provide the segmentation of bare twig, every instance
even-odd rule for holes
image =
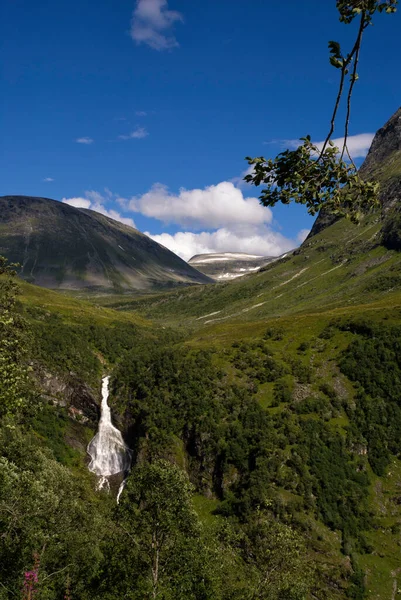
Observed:
[[[349,125],[351,109],[351,100],[354,86],[357,79],[357,70],[359,59],[360,52],[363,33],[368,24],[366,18],[366,13],[367,12],[363,11],[361,17],[360,25],[356,42],[355,47],[355,58],[354,63],[347,99],[347,111],[345,123],[344,142],[342,151],[341,156],[342,161],[345,151],[346,151],[349,158],[352,164],[356,169],[354,162],[348,150],[347,143],[349,132]]]
[[[10,593],[15,596],[16,594],[16,593],[9,589],[0,581],[0,585],[9,593]]]
[[[71,563],[63,568],[48,575],[42,579],[42,582],[53,576],[58,574],[64,571],[73,565]]]

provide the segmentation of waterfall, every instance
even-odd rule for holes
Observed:
[[[102,391],[101,414],[97,433],[88,445],[87,451],[91,459],[89,464],[88,469],[99,477],[98,489],[105,487],[109,488],[109,484],[108,477],[120,473],[126,473],[130,470],[132,452],[125,443],[119,430],[111,423],[111,411],[108,405],[109,389],[109,384],[110,376],[102,378]],[[117,498],[118,502],[125,483],[125,479],[120,487]]]

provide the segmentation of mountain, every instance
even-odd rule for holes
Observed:
[[[118,293],[136,290],[149,290],[190,284],[207,283],[211,280],[164,247],[138,231],[93,211],[75,208],[51,199],[22,196],[0,196],[0,255],[6,256],[10,261],[21,264],[20,276],[27,281],[48,288],[64,290],[81,290]]]
[[[401,200],[401,106],[393,115],[384,126],[377,131],[368,154],[360,169],[360,174],[366,179],[377,179],[381,184],[380,195],[384,209],[387,210],[394,206],[397,201]]]
[[[204,274],[218,281],[225,281],[234,279],[259,270],[262,267],[277,259],[276,257],[269,257],[239,253],[215,253],[195,255],[187,262]]]
[[[401,250],[401,106],[385,125],[376,134],[367,157],[361,168],[361,173],[365,178],[374,179],[380,182],[380,197],[383,213],[382,244],[389,249]]]

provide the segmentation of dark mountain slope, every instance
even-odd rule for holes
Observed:
[[[173,253],[136,230],[93,211],[80,209],[49,199],[20,196],[6,196],[0,198],[0,254],[22,265],[20,276],[29,282],[52,289],[89,290],[104,292],[157,289],[182,284],[206,283],[210,280]]]

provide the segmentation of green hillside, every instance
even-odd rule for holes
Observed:
[[[72,368],[79,380],[86,381],[94,391],[106,364],[114,373],[115,415],[124,429],[141,465],[164,455],[188,472],[197,494],[193,502],[204,525],[213,528],[223,519],[251,522],[257,506],[301,534],[316,569],[313,598],[390,598],[398,581],[400,559],[401,421],[397,392],[401,374],[398,349],[401,332],[400,255],[381,246],[379,218],[367,217],[358,227],[342,220],[307,241],[302,248],[259,273],[228,284],[193,288],[127,301],[125,297],[110,299],[106,308],[23,283],[22,309],[36,333],[37,358],[63,380]],[[76,427],[94,428],[96,420],[88,407],[79,405],[92,420],[84,426],[67,419],[60,441],[75,446],[75,464],[84,467],[86,434]],[[41,424],[40,428],[65,462],[66,452]]]
[[[401,279],[400,275],[401,257],[397,252],[388,251],[381,243],[381,222],[378,216],[370,216],[362,219],[358,227],[346,221],[339,221],[308,240],[297,250],[283,259],[266,267],[256,274],[212,288],[204,286],[131,300],[120,298],[109,301],[109,306],[123,310],[134,310],[151,318],[174,322],[178,315],[185,318],[185,323],[195,328],[208,326],[213,323],[252,321],[298,313],[331,309],[380,301],[385,297],[387,302],[396,301],[400,290]]]

